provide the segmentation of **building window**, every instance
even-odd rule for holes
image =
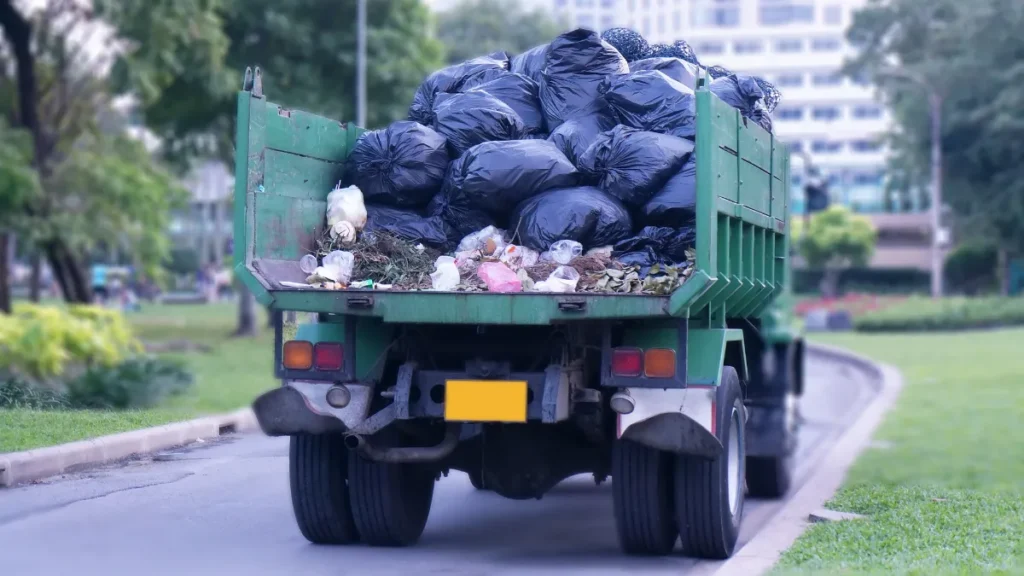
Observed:
[[[766,26],[779,26],[814,22],[814,5],[813,0],[760,0],[759,16],[761,25]]]
[[[651,8],[651,1],[649,0],[642,0],[642,8],[646,10]]]
[[[854,186],[882,186],[884,179],[884,175],[880,172],[862,172],[858,173],[854,173],[852,179]]]
[[[740,15],[739,0],[696,0],[693,5],[695,24],[700,26],[726,28],[737,27],[740,22]]]
[[[556,9],[566,8],[568,4],[568,0],[555,0],[554,4]]]
[[[678,32],[683,28],[682,19],[682,12],[677,10],[673,14],[673,27],[674,31]]]
[[[645,36],[651,35],[651,23],[649,17],[644,17],[643,21],[641,33]]]
[[[821,73],[812,75],[812,84],[816,86],[838,86],[842,84],[842,78],[839,74],[833,73]]]
[[[843,13],[842,12],[842,6],[838,5],[830,5],[825,7],[824,12],[824,20],[827,25],[838,25],[842,24]]]
[[[802,108],[791,107],[789,108],[780,108],[775,113],[775,117],[780,120],[793,121],[802,120],[804,115]]]
[[[855,74],[852,78],[855,85],[862,86],[870,86],[871,83],[870,78],[866,73],[862,72]]]
[[[587,28],[585,29],[594,30],[594,19],[593,15],[589,14],[580,14],[577,19],[578,27]]]
[[[802,141],[794,141],[789,143],[789,148],[792,153],[802,153],[804,148]]]
[[[616,4],[616,0],[601,0],[601,6],[605,8],[614,8]]]
[[[835,38],[817,38],[812,40],[811,45],[811,50],[818,52],[829,52],[841,50],[841,43],[839,39]]]
[[[840,110],[836,107],[815,107],[812,112],[812,116],[814,120],[823,121],[832,121],[837,120],[840,116]]]
[[[803,50],[803,41],[799,39],[785,39],[775,42],[775,51],[782,53],[795,53]]]
[[[881,150],[881,144],[882,143],[870,140],[856,140],[851,143],[851,147],[853,151],[861,153],[874,153]]]
[[[665,34],[667,30],[667,24],[666,19],[663,15],[659,15],[658,19],[658,30],[659,34]]]
[[[699,45],[694,50],[700,55],[715,55],[724,53],[725,49],[722,43],[707,42]]]
[[[842,149],[842,143],[835,141],[830,141],[819,140],[812,142],[811,147],[813,153],[837,153]]]
[[[602,30],[606,30],[610,29],[614,27],[614,19],[611,15],[607,15],[607,14],[602,16],[601,20],[601,24]]]
[[[764,47],[763,43],[759,41],[748,40],[744,41],[737,41],[734,45],[734,52],[737,54],[749,54],[762,52]]]
[[[853,111],[854,118],[859,119],[878,119],[882,117],[883,113],[882,109],[877,106],[856,106]]]
[[[594,0],[576,0],[576,6],[580,8],[586,8],[594,6]]]
[[[776,84],[780,87],[798,87],[804,84],[803,76],[799,74],[784,74],[778,76]]]

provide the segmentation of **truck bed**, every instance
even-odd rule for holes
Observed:
[[[789,155],[784,145],[703,87],[697,90],[697,174],[696,263],[692,276],[670,296],[599,293],[558,294],[529,292],[512,294],[415,291],[328,290],[290,287],[286,283],[304,283],[306,276],[299,268],[298,259],[312,251],[325,226],[326,195],[343,176],[344,160],[363,130],[359,127],[267,102],[260,89],[249,86],[238,94],[235,188],[235,272],[261,303],[276,309],[379,317],[388,323],[545,324],[559,321],[661,317],[688,317],[715,312],[734,318],[760,315],[787,284]],[[262,85],[257,68],[255,87]]]

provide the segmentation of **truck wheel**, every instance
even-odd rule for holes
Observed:
[[[482,471],[478,469],[468,473],[469,478],[472,485],[476,490],[486,490],[483,484],[482,475]]]
[[[423,532],[431,507],[435,477],[434,473],[426,466],[414,464],[388,464],[373,462],[352,451],[349,460],[349,486],[354,523],[363,541],[372,546],[407,546],[415,543]]]
[[[617,440],[613,445],[612,466],[612,489],[617,532],[621,548],[628,554],[647,555],[667,555],[674,548],[678,533],[673,511],[673,483],[672,456],[668,453],[649,448],[628,440]]]
[[[353,520],[347,484],[348,452],[343,443],[343,437],[335,434],[312,435],[303,434],[290,437],[289,464],[291,497],[295,517],[301,533],[310,542],[318,544],[346,544],[358,540],[358,534]]]
[[[786,495],[791,487],[792,477],[793,460],[790,456],[755,457],[751,456],[746,458],[746,479],[749,496],[754,498],[769,499],[779,499]]]
[[[745,416],[739,379],[734,367],[724,366],[722,381],[716,393],[715,411],[716,435],[724,449],[721,455],[712,460],[689,456],[676,456],[675,504],[684,553],[700,558],[725,559],[731,556],[737,541],[744,503],[745,454],[744,431]]]

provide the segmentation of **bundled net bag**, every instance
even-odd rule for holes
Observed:
[[[612,46],[630,63],[649,57],[651,49],[647,41],[637,32],[627,28],[618,27],[609,29],[605,31],[601,34],[601,39]]]
[[[362,134],[346,160],[346,174],[349,184],[353,184],[361,190],[366,203],[389,205],[399,207],[423,207],[440,190],[449,160],[446,138],[429,127],[410,121],[399,121],[382,130],[369,131]]]

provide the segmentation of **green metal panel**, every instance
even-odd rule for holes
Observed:
[[[567,296],[541,295],[402,293],[373,293],[374,305],[367,310],[349,309],[345,293],[269,289],[271,283],[256,272],[258,261],[294,261],[311,250],[323,227],[326,195],[343,176],[344,160],[361,132],[361,128],[274,104],[245,90],[238,95],[235,208],[236,273],[262,303],[281,309],[351,314],[379,318],[386,322],[447,323],[508,323],[541,324],[582,319],[685,317],[704,329],[724,329],[726,317],[760,315],[788,282],[788,212],[789,154],[781,143],[703,87],[697,91],[696,263],[690,280],[669,297],[604,296],[580,295],[570,297],[587,303],[584,311],[568,311],[558,307]]]
[[[691,385],[704,386],[717,386],[721,381],[722,368],[724,364],[727,342],[736,341],[742,346],[743,337],[741,329],[707,329],[690,327],[687,338],[687,383]],[[736,367],[742,379],[747,374],[746,354],[741,354],[744,364]]]

